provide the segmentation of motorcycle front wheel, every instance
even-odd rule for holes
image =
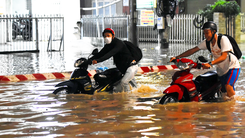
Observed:
[[[159,103],[162,104],[175,103],[180,102],[178,100],[174,95],[170,94],[168,94],[164,95],[160,100]]]
[[[70,92],[69,88],[67,87],[59,87],[61,88],[56,88],[58,89],[54,90],[53,94],[58,95],[65,94],[69,94]]]

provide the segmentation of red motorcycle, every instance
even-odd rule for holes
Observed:
[[[203,56],[198,57],[198,59],[202,63],[194,62],[193,60],[185,58],[177,59],[173,61],[175,64],[180,70],[180,71],[175,72],[173,76],[172,77],[172,81],[170,85],[167,89],[163,91],[163,94],[165,94],[159,101],[160,104],[174,103],[177,102],[184,102],[197,101],[195,102],[204,101],[217,101],[217,99],[221,99],[222,95],[221,86],[218,75],[217,75],[216,71],[208,71],[205,73],[198,76],[194,79],[194,75],[190,72],[192,68],[193,69],[198,68],[196,69],[201,69],[203,63],[207,61]]]

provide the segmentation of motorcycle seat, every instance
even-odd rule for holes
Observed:
[[[207,71],[209,72],[205,72],[205,73],[198,76],[203,77],[205,78],[206,77],[217,76],[217,72],[215,71]]]
[[[205,73],[198,76],[198,78],[197,76],[195,80],[202,84],[203,83],[210,84],[208,83],[213,83],[218,81],[218,73],[217,75],[216,71],[209,71]]]

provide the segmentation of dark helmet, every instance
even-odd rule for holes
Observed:
[[[104,33],[108,32],[112,34],[114,37],[115,33],[114,30],[110,28],[106,28],[105,30],[104,28],[104,32],[103,30],[102,34],[104,37]]]
[[[214,22],[210,21],[205,23],[204,24],[202,28],[202,30],[207,29],[215,30],[217,33],[217,26]]]

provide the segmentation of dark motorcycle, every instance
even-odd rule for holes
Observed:
[[[165,94],[159,101],[160,104],[174,103],[177,102],[184,102],[197,101],[195,102],[204,101],[217,101],[217,99],[221,99],[222,95],[221,86],[218,75],[217,75],[216,71],[209,71],[196,77],[197,78],[193,79],[194,75],[189,71],[194,68],[200,69],[202,67],[202,63],[194,62],[190,59],[182,58],[181,59],[177,59],[172,62],[176,63],[174,64],[181,70],[176,72],[175,73],[172,77],[172,81],[169,87],[163,91],[163,94]],[[208,61],[202,56],[198,58],[201,62],[206,62]]]
[[[55,87],[60,87],[55,90],[54,90],[53,94],[94,94],[95,90],[97,92],[108,92],[112,93],[113,91],[113,86],[114,86],[119,83],[122,77],[123,77],[121,73],[118,69],[114,68],[105,70],[106,71],[100,72],[98,71],[94,76],[94,83],[92,83],[91,79],[87,70],[89,64],[88,59],[84,58],[77,59],[74,65],[76,68],[72,73],[70,79],[67,81],[62,82],[56,85]],[[94,49],[96,50],[93,50],[92,55],[94,55],[98,53],[98,49]]]
[[[15,22],[13,19],[12,28],[12,39],[16,39],[18,35],[21,35],[24,40],[31,40],[32,38],[32,19],[24,18],[26,19],[22,18],[18,18],[20,19],[16,19]]]

